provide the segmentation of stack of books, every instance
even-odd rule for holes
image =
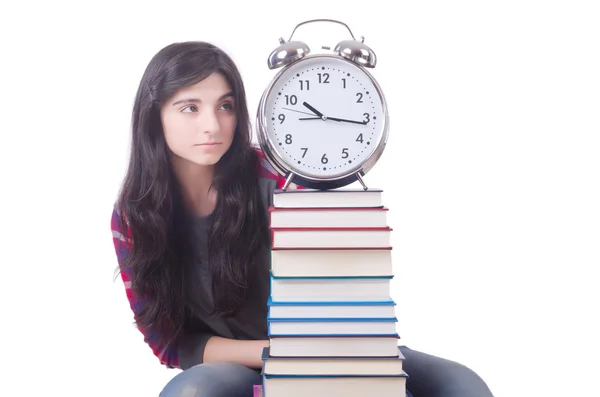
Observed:
[[[391,282],[393,275],[390,237],[392,230],[387,223],[388,209],[382,203],[382,190],[373,189],[303,190],[276,190],[273,195],[273,205],[270,209],[270,226],[272,238],[271,265],[271,286],[268,315],[269,346],[263,350],[262,385],[255,387],[255,395],[267,397],[307,397],[363,396],[394,397],[405,396],[407,375],[402,366],[404,358],[398,348],[397,318],[395,314],[395,303],[391,297]]]

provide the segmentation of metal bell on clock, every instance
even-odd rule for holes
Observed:
[[[377,60],[374,51],[364,43],[364,37],[361,37],[361,41],[353,40],[345,40],[340,42],[335,46],[334,51],[336,54],[357,64],[369,68],[375,68]]]
[[[291,41],[285,42],[284,38],[279,38],[280,44],[276,49],[272,51],[268,58],[268,65],[269,69],[274,69],[288,65],[304,57],[310,53],[310,49],[304,42],[298,41]]]

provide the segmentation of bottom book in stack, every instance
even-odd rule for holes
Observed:
[[[403,356],[398,347],[399,336],[396,329],[395,302],[390,298],[393,275],[389,237],[391,230],[386,223],[386,208],[379,204],[381,190],[372,190],[367,192],[345,191],[303,191],[277,192],[271,212],[271,227],[273,238],[271,261],[271,292],[268,303],[268,324],[269,346],[263,350],[262,387],[257,389],[260,397],[349,397],[358,396],[405,397],[407,375],[403,368]],[[288,208],[276,205],[285,201]],[[297,204],[289,204],[297,198]]]
[[[398,356],[386,358],[380,357],[349,357],[337,358],[332,356],[310,357],[275,357],[270,355],[269,348],[264,348],[263,359],[264,364],[262,369],[263,379],[262,389],[264,397],[355,397],[373,396],[382,397],[392,397],[405,396],[406,373],[402,370],[403,358],[397,347]]]

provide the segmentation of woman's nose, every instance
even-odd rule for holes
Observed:
[[[199,121],[200,123],[200,128],[202,132],[207,133],[211,133],[218,132],[220,127],[218,116],[214,111],[210,110],[205,110],[202,114]]]

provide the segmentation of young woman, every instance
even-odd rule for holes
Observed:
[[[168,45],[154,56],[141,79],[133,108],[131,153],[129,166],[111,221],[114,243],[123,282],[138,327],[147,343],[163,365],[183,369],[164,388],[160,397],[190,396],[229,397],[252,396],[252,385],[260,383],[261,352],[268,343],[266,321],[269,286],[269,240],[267,211],[273,189],[282,187],[284,180],[268,164],[260,151],[251,145],[251,132],[244,88],[241,77],[232,59],[216,46],[202,42],[186,42]],[[474,372],[459,364],[402,347],[408,379],[407,387],[414,397],[483,397],[492,395],[486,385]]]

